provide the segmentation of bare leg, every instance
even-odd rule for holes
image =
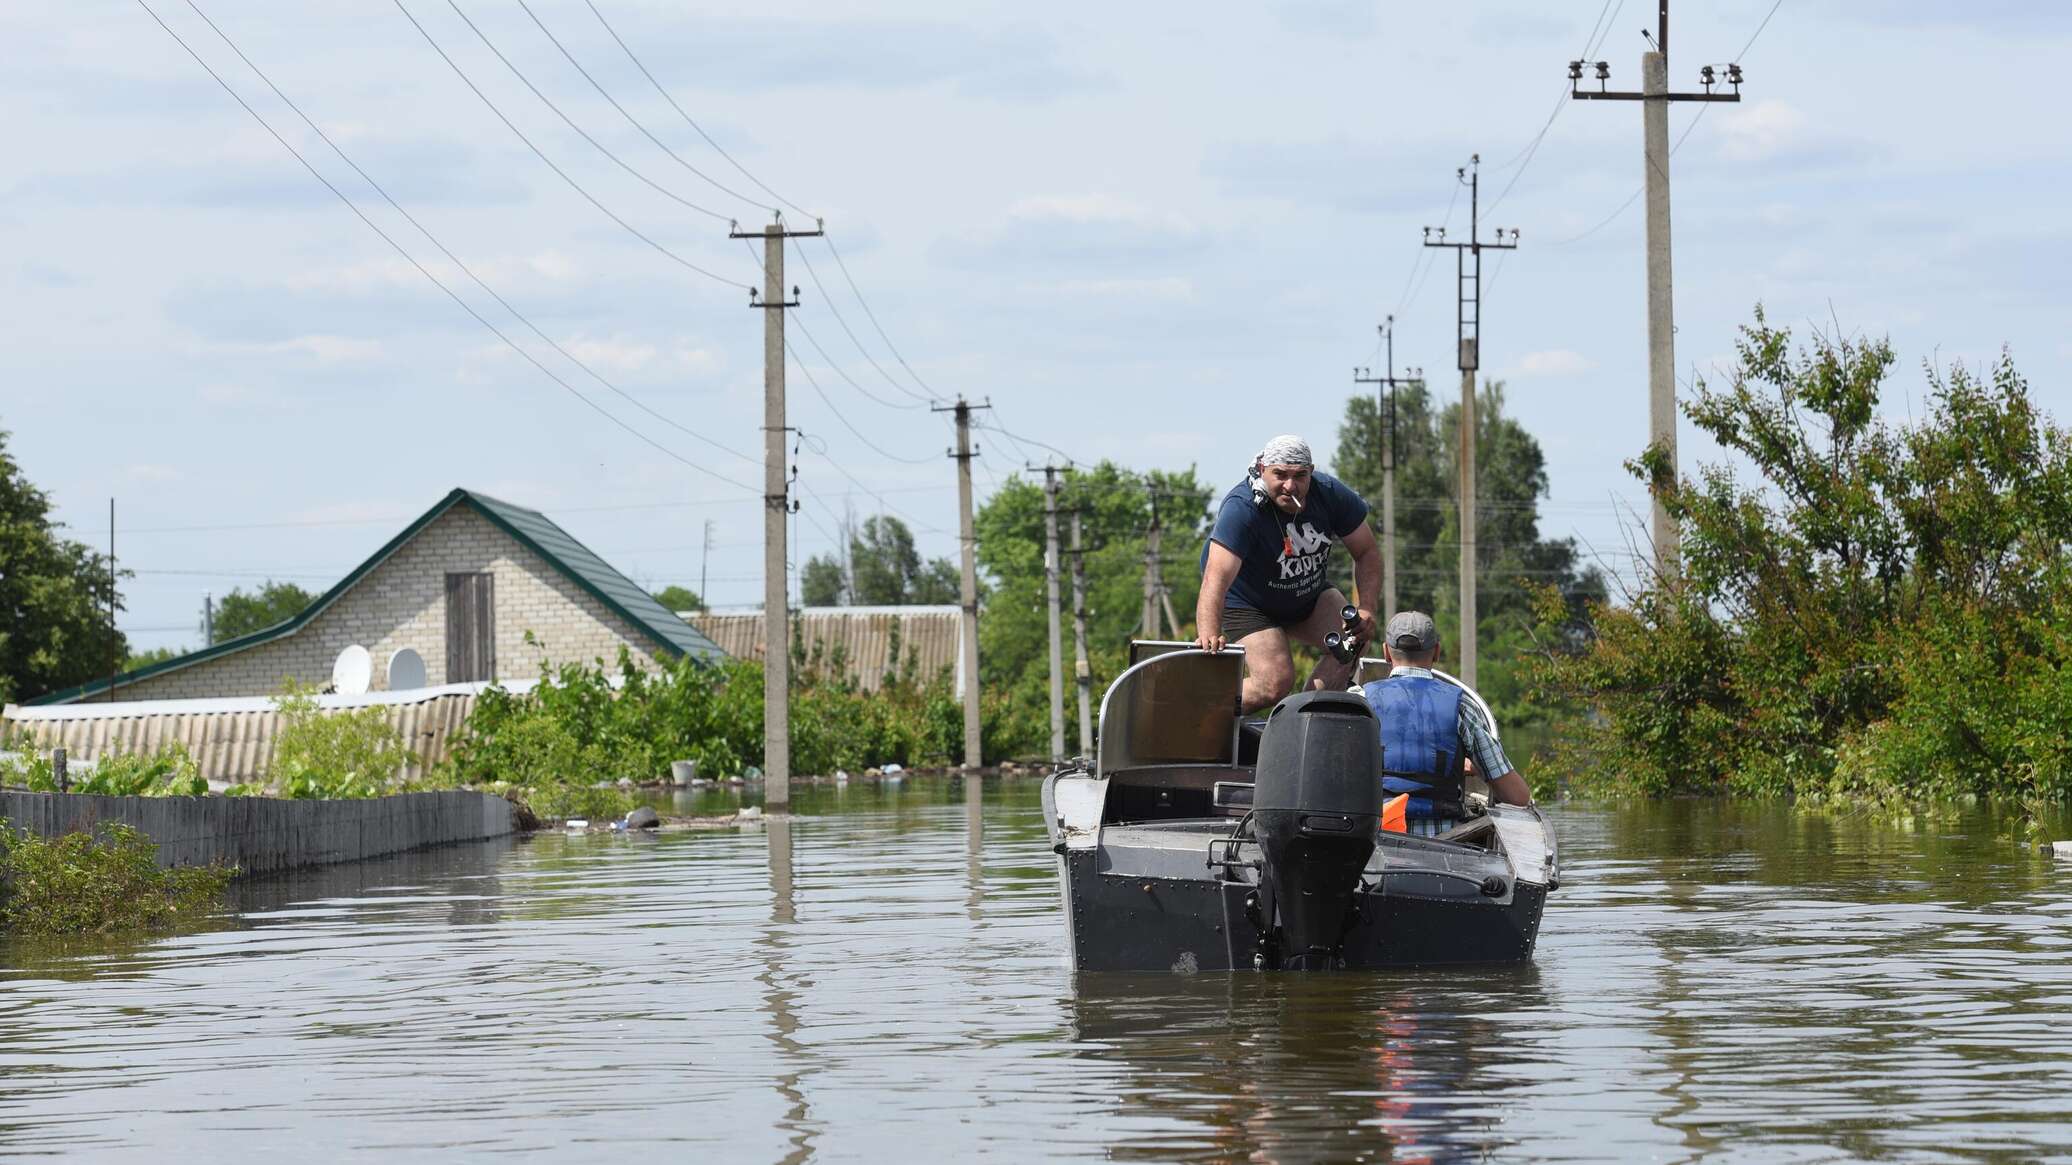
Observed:
[[[1242,711],[1247,714],[1271,706],[1290,693],[1293,687],[1294,670],[1286,633],[1278,628],[1268,628],[1252,633],[1237,642],[1245,649],[1246,674],[1242,690]]]
[[[1324,636],[1342,629],[1341,610],[1347,603],[1342,593],[1336,587],[1325,590],[1304,622],[1289,628],[1289,635],[1322,653],[1305,686],[1305,690],[1323,690],[1344,691],[1349,687],[1356,663],[1341,663],[1324,649]]]

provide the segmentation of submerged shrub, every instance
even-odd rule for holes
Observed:
[[[112,823],[101,825],[98,836],[80,832],[45,839],[0,822],[0,929],[19,935],[44,936],[162,929],[206,915],[214,909],[236,869],[212,866],[168,870],[157,867],[157,846],[134,827]]]
[[[326,712],[318,708],[312,690],[291,685],[275,700],[283,721],[268,779],[281,795],[292,798],[367,798],[400,791],[404,782],[404,765],[414,759],[382,709],[374,707]]]

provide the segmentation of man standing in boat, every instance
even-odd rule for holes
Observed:
[[[1384,795],[1410,795],[1406,815],[1413,833],[1429,834],[1442,831],[1460,819],[1468,765],[1486,780],[1492,800],[1515,805],[1531,804],[1530,790],[1505,753],[1479,702],[1463,687],[1439,678],[1433,670],[1442,655],[1437,625],[1429,614],[1405,610],[1390,617],[1382,644],[1383,656],[1392,665],[1389,676],[1365,684],[1362,691],[1378,718],[1383,747]]]
[[[1356,640],[1365,643],[1374,631],[1382,567],[1378,543],[1366,520],[1368,506],[1358,494],[1334,477],[1315,470],[1309,446],[1297,436],[1277,436],[1265,445],[1247,476],[1223,497],[1201,559],[1202,583],[1197,608],[1197,645],[1212,652],[1234,643],[1245,648],[1246,676],[1241,697],[1245,713],[1271,706],[1294,689],[1291,637],[1322,651],[1326,634],[1341,630],[1341,611],[1347,600],[1324,574],[1331,546],[1342,543],[1352,556],[1355,586],[1360,600]],[[1346,690],[1353,666],[1325,653],[1309,678],[1308,689]]]

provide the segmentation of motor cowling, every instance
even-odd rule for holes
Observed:
[[[1273,936],[1278,965],[1288,969],[1327,969],[1335,964],[1353,913],[1360,875],[1373,851],[1382,804],[1382,747],[1374,714],[1364,699],[1351,693],[1322,691],[1292,695],[1274,706],[1262,734],[1256,767],[1252,832],[1262,851],[1261,902],[1263,921]]]

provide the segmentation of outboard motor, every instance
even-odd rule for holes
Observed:
[[[1361,695],[1319,690],[1292,695],[1275,706],[1265,725],[1256,765],[1252,832],[1260,847],[1262,862],[1258,925],[1273,941],[1265,963],[1291,969],[1329,969],[1335,966],[1354,911],[1360,875],[1374,849],[1382,804],[1382,749],[1375,715]]]

